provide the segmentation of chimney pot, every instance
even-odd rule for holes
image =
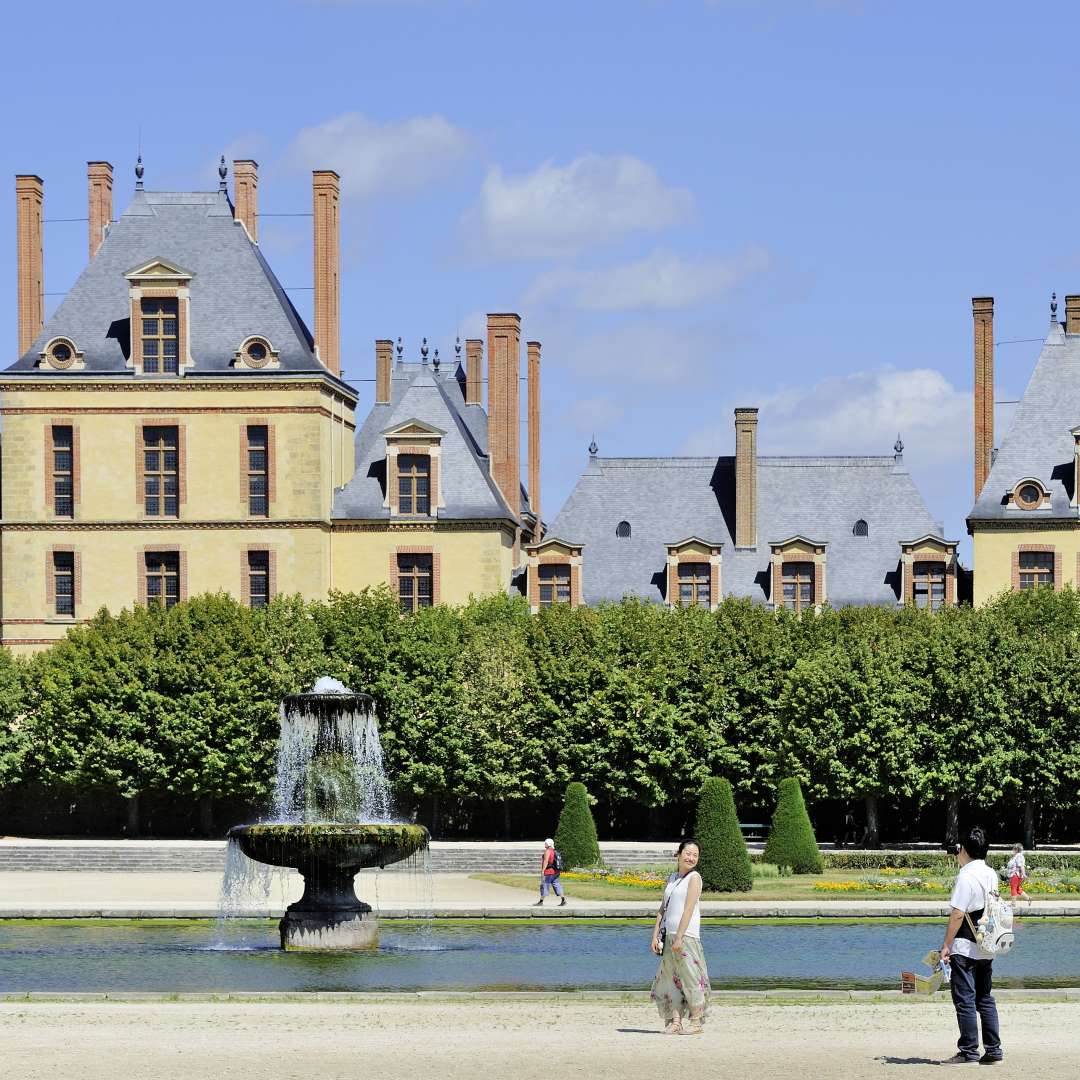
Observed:
[[[257,202],[258,184],[258,165],[256,161],[248,159],[234,160],[233,169],[235,196],[234,217],[243,224],[252,242],[258,244],[258,206]]]
[[[1065,330],[1066,334],[1080,334],[1080,295],[1067,295],[1065,298]]]
[[[511,314],[489,314],[487,318],[488,344],[488,422],[489,428],[488,449],[491,473],[516,521],[520,516],[520,315]]]
[[[541,538],[540,459],[540,374],[541,344],[537,341],[529,341],[527,345],[528,411],[528,491],[531,510],[536,519],[536,524],[533,542],[539,542]]]
[[[466,385],[465,404],[470,405],[482,405],[482,357],[483,343],[482,339],[466,339]]]
[[[336,172],[329,170],[313,171],[314,275],[314,333],[316,354],[327,370],[336,375],[340,373],[340,249],[339,204],[340,178]]]
[[[975,497],[977,501],[986,480],[992,463],[992,451],[994,440],[994,394],[993,297],[973,297],[972,304],[974,327],[974,477]]]
[[[17,224],[17,280],[19,357],[27,352],[42,329],[44,321],[43,213],[43,180],[35,175],[16,175]]]
[[[375,404],[388,404],[391,399],[391,376],[394,342],[390,339],[378,339],[376,343],[376,379]]]
[[[113,170],[110,163],[94,161],[87,163],[88,195],[88,205],[89,259],[94,257],[104,238],[106,231],[112,220],[113,208],[112,200]]]
[[[735,477],[735,548],[757,548],[757,514],[756,435],[758,420],[758,407],[735,408],[736,448]]]

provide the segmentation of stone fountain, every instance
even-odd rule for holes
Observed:
[[[281,947],[287,950],[330,950],[375,948],[378,943],[378,924],[373,908],[355,895],[354,877],[362,869],[386,866],[409,858],[428,847],[428,831],[421,826],[392,822],[392,804],[371,697],[349,691],[337,680],[319,679],[312,692],[292,695],[282,702],[273,821],[233,827],[227,836],[250,858],[262,863],[297,869],[306,886],[302,898],[288,907],[280,925]]]

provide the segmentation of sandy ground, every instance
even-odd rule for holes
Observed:
[[[410,1002],[399,1004],[52,1004],[0,1005],[3,1075],[14,1080],[77,1077],[81,1080],[201,1080],[395,1078],[477,1079],[575,1077],[654,1080],[666,1076],[733,1076],[752,1080],[896,1077],[900,1080],[939,1075],[937,1062],[953,1052],[956,1032],[949,1003],[721,1006],[714,1009],[704,1036],[678,1038],[661,1034],[655,1010],[643,1004],[610,1005],[576,1002]],[[1028,1080],[1075,1080],[1080,1059],[1080,1004],[1016,1004],[1001,1010],[1008,1067]]]

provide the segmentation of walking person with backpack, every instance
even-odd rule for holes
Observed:
[[[951,992],[959,1029],[958,1052],[942,1064],[999,1064],[1003,1059],[998,1014],[992,991],[993,955],[1008,951],[1012,944],[1012,910],[999,898],[997,873],[984,862],[988,844],[984,830],[977,826],[970,829],[957,850],[959,870],[950,900],[950,915],[941,950],[942,961],[949,964]],[[981,1020],[983,1053],[980,1057],[979,1025]]]
[[[541,865],[540,898],[533,906],[542,906],[549,891],[553,891],[556,896],[560,898],[559,906],[565,906],[567,902],[559,882],[559,878],[563,869],[563,861],[561,853],[557,850],[553,839],[549,838],[544,841],[544,849]]]
[[[1024,899],[1030,901],[1030,897],[1023,888],[1023,884],[1028,878],[1025,853],[1021,844],[1015,844],[1012,849],[1012,856],[1002,872],[1003,879],[1008,881],[1010,886],[1010,896],[1014,899]]]

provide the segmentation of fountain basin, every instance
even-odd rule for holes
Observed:
[[[378,923],[371,907],[355,895],[354,878],[359,870],[377,867],[381,868],[405,859],[427,847],[429,831],[420,825],[377,823],[329,823],[278,823],[237,826],[229,831],[229,839],[237,842],[245,855],[259,862],[296,869],[304,878],[305,888],[302,898],[288,908],[279,926],[283,950],[326,950],[376,948],[378,941]]]

